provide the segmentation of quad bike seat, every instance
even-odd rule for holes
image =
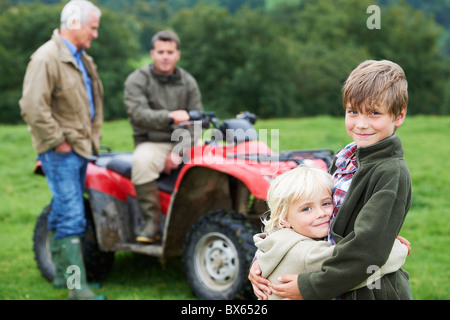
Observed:
[[[132,153],[120,153],[118,154],[109,154],[103,155],[96,161],[96,165],[107,169],[117,173],[126,178],[131,179],[132,165]],[[172,171],[169,175],[162,173],[157,181],[159,189],[167,193],[173,193],[177,179],[177,178],[184,164],[181,164],[177,170]]]

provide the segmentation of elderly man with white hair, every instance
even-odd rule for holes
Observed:
[[[84,235],[86,224],[83,193],[88,160],[92,153],[98,154],[101,133],[100,128],[103,121],[103,87],[93,60],[84,50],[91,48],[91,42],[98,37],[101,13],[100,9],[87,0],[73,0],[68,2],[62,11],[60,29],[55,30],[51,39],[43,45],[31,56],[24,79],[22,97],[20,101],[21,115],[28,125],[34,148],[42,165],[53,198],[48,224],[51,235],[51,247],[52,259],[55,266],[55,276],[53,283],[55,287],[67,287],[70,281],[69,299],[104,299],[104,296],[96,296],[88,286],[85,268],[81,251],[81,239]]]

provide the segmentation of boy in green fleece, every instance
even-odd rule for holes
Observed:
[[[333,213],[329,237],[330,243],[336,244],[333,255],[323,263],[321,271],[294,275],[285,275],[277,279],[283,284],[274,284],[260,276],[261,272],[257,260],[252,266],[249,277],[256,295],[259,299],[267,299],[266,292],[290,299],[331,299],[338,297],[345,299],[412,299],[412,294],[408,279],[408,274],[402,269],[386,275],[380,279],[380,285],[374,288],[365,287],[355,290],[351,290],[367,277],[367,268],[371,266],[381,266],[385,264],[411,205],[411,179],[409,170],[403,158],[403,150],[400,139],[395,135],[396,130],[404,123],[408,104],[407,80],[401,67],[390,61],[375,61],[370,60],[362,63],[351,73],[344,86],[343,97],[346,131],[353,141],[337,154],[330,171],[333,176],[334,184],[333,202],[335,209]]]
[[[273,283],[280,283],[277,279],[285,274],[302,273],[320,271],[323,261],[333,256],[334,247],[329,241],[324,241],[329,232],[329,224],[333,211],[332,191],[334,187],[331,175],[322,169],[304,166],[300,166],[278,176],[271,184],[267,196],[267,201],[270,211],[270,217],[263,221],[265,228],[265,233],[261,233],[254,236],[254,242],[258,249],[256,255],[263,277],[267,278]],[[385,265],[380,268],[368,268],[367,279],[354,288],[357,289],[368,285],[377,286],[377,280],[385,274],[397,271],[404,263],[408,254],[408,247],[400,242],[400,240],[395,240],[395,244]],[[281,299],[273,294],[268,299]]]

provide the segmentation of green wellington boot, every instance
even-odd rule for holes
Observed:
[[[51,259],[55,267],[55,274],[52,282],[55,289],[67,289],[67,281],[65,275],[66,273],[61,263],[61,244],[54,239],[55,231],[50,231],[49,235],[50,239],[50,245]],[[89,282],[88,284],[91,289],[100,289],[102,286],[100,282]]]
[[[59,243],[54,239],[55,231],[50,231],[49,235],[50,239],[50,245],[51,259],[55,267],[55,274],[52,282],[54,287],[58,289],[64,288],[68,287],[66,285],[66,280],[64,274],[65,274],[61,264],[61,252],[60,243]]]
[[[69,289],[69,300],[106,300],[106,296],[101,296],[95,295],[89,287],[87,280],[86,272],[82,255],[81,246],[81,239],[77,236],[72,236],[55,241],[59,245],[61,250],[61,258],[60,260],[62,269],[70,271],[64,275],[66,284]]]

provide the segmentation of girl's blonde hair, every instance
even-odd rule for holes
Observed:
[[[267,203],[270,210],[270,218],[261,220],[265,226],[264,232],[271,233],[283,227],[283,221],[285,221],[290,205],[295,201],[299,199],[309,199],[324,188],[325,188],[332,194],[333,186],[332,176],[324,170],[312,167],[301,166],[284,173],[277,177],[272,183],[268,191],[267,198]]]

